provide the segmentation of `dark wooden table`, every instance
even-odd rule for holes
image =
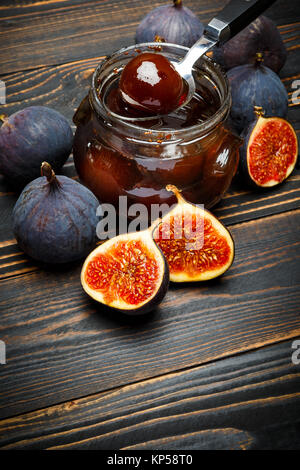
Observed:
[[[296,169],[286,183],[267,192],[249,190],[237,180],[214,212],[230,229],[236,242],[236,259],[230,271],[221,279],[195,285],[172,285],[164,301],[156,311],[142,318],[132,319],[97,309],[82,290],[79,278],[81,262],[74,266],[42,269],[18,248],[11,229],[11,212],[17,197],[2,177],[0,186],[0,339],[6,343],[7,363],[0,365],[0,446],[4,449],[273,449],[300,448],[300,367],[292,357],[300,359],[292,343],[300,336],[300,294],[299,285],[300,171]],[[135,29],[139,21],[153,7],[164,3],[168,0],[127,0],[13,1],[3,0],[0,5],[1,33],[0,75],[7,88],[7,103],[0,111],[9,114],[29,105],[47,105],[60,111],[71,121],[73,113],[88,89],[92,72],[102,57],[123,46],[133,43]],[[280,74],[291,99],[295,80],[300,80],[300,57],[299,0],[279,0],[266,12],[277,24],[288,50],[288,60]],[[186,4],[206,23],[225,4],[223,0],[186,0]],[[290,100],[289,119],[300,135],[300,106]],[[63,171],[68,175],[76,177],[71,157]]]

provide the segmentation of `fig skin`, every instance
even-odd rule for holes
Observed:
[[[34,259],[45,263],[56,264],[73,262],[84,257],[95,246],[97,238],[96,233],[96,227],[99,219],[96,213],[99,203],[91,191],[79,183],[65,176],[56,176],[49,165],[44,171],[47,175],[38,178],[31,182],[24,188],[15,205],[12,216],[14,234],[19,245],[25,253]]]
[[[40,168],[43,161],[47,161],[56,172],[60,170],[68,158],[72,150],[73,138],[72,130],[66,118],[56,111],[50,108],[42,106],[31,106],[17,112],[5,119],[0,131],[0,173],[7,177],[17,187],[23,187],[30,181],[40,176]]]
[[[270,19],[264,16],[259,16],[256,20],[222,46],[213,48],[213,59],[228,70],[234,67],[255,62],[256,52],[262,52],[264,56],[265,65],[277,73],[281,70],[287,59],[287,51],[280,34],[274,22]]]
[[[143,315],[152,311],[159,305],[164,298],[168,290],[170,278],[169,271],[169,267],[162,252],[153,239],[152,233],[154,228],[151,226],[150,228],[144,231],[120,235],[109,240],[103,243],[91,252],[84,262],[81,273],[81,283],[83,288],[88,295],[97,302],[106,306],[112,310],[131,316]],[[96,254],[104,253],[112,246],[116,244],[120,241],[126,241],[139,240],[143,241],[149,250],[155,251],[155,258],[159,263],[161,270],[161,278],[159,287],[152,298],[137,306],[127,303],[128,308],[124,308],[124,303],[114,299],[113,303],[110,303],[104,299],[104,294],[90,287],[86,281],[85,276],[87,267],[90,261],[98,255]],[[118,303],[123,306],[118,306]],[[154,224],[156,227],[156,222]]]
[[[241,135],[244,140],[243,145],[239,148],[240,156],[240,166],[241,174],[245,181],[250,187],[255,188],[259,188],[265,190],[273,187],[284,182],[292,172],[296,164],[298,156],[298,143],[296,134],[293,129],[291,125],[290,126],[293,131],[295,139],[295,147],[294,164],[290,166],[284,179],[275,183],[262,185],[257,182],[251,177],[248,164],[248,147],[253,133],[258,129],[263,128],[264,124],[267,123],[268,119],[264,117],[264,110],[260,107],[255,107],[254,112],[254,118],[252,122],[249,126],[245,128]],[[282,121],[282,118],[274,117],[270,119]]]
[[[136,31],[136,43],[154,42],[156,36],[159,36],[169,43],[172,43],[190,47],[202,36],[204,30],[204,26],[193,12],[189,9],[183,6],[182,1],[176,0],[172,4],[160,6],[149,12],[140,23]]]
[[[253,110],[254,106],[260,106],[264,108],[267,117],[275,116],[285,118],[288,110],[288,94],[283,84],[278,76],[270,69],[262,64],[260,56],[258,55],[256,63],[236,67],[230,70],[227,73],[231,88],[232,103],[230,116],[235,127],[240,132],[253,121]]]

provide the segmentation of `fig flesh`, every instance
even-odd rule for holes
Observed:
[[[136,31],[136,43],[154,42],[156,36],[159,36],[167,42],[190,47],[202,36],[204,30],[204,26],[193,12],[189,9],[183,6],[182,0],[174,0],[172,4],[159,6],[148,13],[139,25]]]
[[[22,186],[40,176],[40,168],[43,161],[47,161],[57,173],[66,161],[72,151],[73,135],[71,128],[66,118],[56,111],[50,108],[42,106],[31,106],[17,112],[5,119],[0,130],[0,172],[14,183],[15,186]]]
[[[43,162],[41,170],[43,176],[32,181],[24,188],[17,201],[13,211],[13,230],[18,243],[25,253],[38,261],[55,264],[71,262],[83,258],[95,246],[97,238],[96,233],[96,227],[99,220],[96,214],[99,203],[96,197],[84,186],[68,177],[55,175],[49,163]]]
[[[272,187],[282,182],[290,175],[294,168],[298,157],[298,146],[297,137],[293,128],[286,120],[276,117],[264,118],[262,108],[256,106],[255,111],[257,116],[255,120],[244,132],[244,143],[240,150],[240,156],[241,166],[247,178],[251,183],[261,187]]]
[[[169,282],[169,272],[167,263],[161,251],[153,240],[152,235],[153,227],[149,229],[135,233],[123,234],[106,241],[89,254],[84,263],[81,274],[81,281],[83,288],[88,295],[98,302],[129,315],[144,314],[154,309],[163,299],[167,291]]]
[[[214,48],[213,53],[213,59],[221,65],[227,70],[237,66],[254,63],[257,52],[262,52],[265,60],[265,65],[277,73],[282,69],[287,57],[287,52],[278,29],[272,20],[264,16],[260,16],[234,37],[226,43],[219,47]]]
[[[253,106],[259,106],[263,107],[267,116],[285,117],[288,109],[288,94],[283,84],[278,76],[270,68],[263,66],[263,55],[257,52],[255,64],[242,65],[231,69],[227,74],[231,86],[232,104],[230,116],[237,130],[241,131],[253,121]]]
[[[177,198],[178,202],[172,210],[162,218],[160,225],[154,230],[153,235],[154,239],[166,257],[169,266],[170,274],[170,281],[177,282],[205,281],[218,277],[228,270],[232,263],[234,258],[234,245],[233,240],[228,230],[209,212],[203,208],[187,202],[173,185],[168,185],[166,189],[174,192]]]

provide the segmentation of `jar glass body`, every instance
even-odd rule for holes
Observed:
[[[174,197],[166,188],[166,184],[173,184],[181,190],[184,197],[191,202],[203,204],[207,207],[211,207],[219,201],[229,186],[237,168],[238,160],[238,149],[241,142],[240,138],[227,128],[227,120],[231,103],[229,87],[226,77],[218,66],[206,57],[195,66],[194,74],[205,75],[210,84],[217,89],[220,97],[220,106],[216,113],[204,122],[190,127],[178,129],[151,128],[147,128],[147,121],[141,126],[139,122],[120,118],[106,108],[100,97],[107,82],[112,74],[118,73],[137,51],[132,46],[114,54],[103,62],[95,71],[90,92],[78,109],[73,119],[77,127],[74,140],[74,159],[76,168],[81,180],[91,189],[101,202],[110,202],[118,208],[119,196],[128,196],[128,206],[135,203],[143,203],[149,208],[151,204],[174,203]],[[187,51],[185,47],[162,43],[159,51],[171,60],[179,61]],[[138,53],[149,49],[149,44],[139,45]]]

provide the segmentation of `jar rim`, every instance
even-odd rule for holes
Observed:
[[[129,55],[130,52],[142,52],[142,49],[150,50],[154,48],[160,48],[160,52],[163,53],[163,49],[178,50],[182,52],[187,52],[190,48],[180,45],[163,42],[159,43],[155,42],[149,43],[142,43],[122,48],[114,52],[99,63],[94,72],[92,78],[92,83],[90,93],[90,102],[96,113],[107,121],[111,121],[111,123],[123,127],[126,132],[136,136],[138,132],[144,135],[146,128],[132,123],[130,120],[123,119],[111,111],[109,113],[99,97],[99,76],[108,63],[112,62],[122,55]],[[179,129],[151,129],[151,134],[155,135],[157,134],[162,135],[172,133],[172,136],[177,139],[184,135],[191,134],[206,134],[224,120],[228,115],[231,102],[230,85],[227,77],[221,66],[205,55],[201,57],[201,62],[194,65],[195,69],[201,70],[201,64],[208,71],[217,76],[220,81],[219,88],[222,81],[223,91],[223,98],[221,98],[221,105],[215,113],[203,122],[195,125]]]

